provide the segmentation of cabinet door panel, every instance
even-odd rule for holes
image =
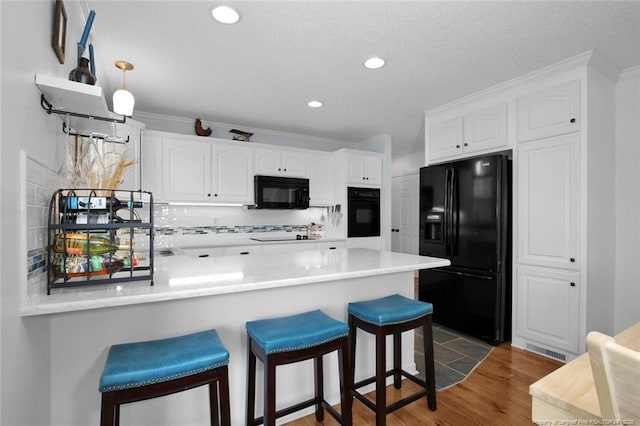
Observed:
[[[279,150],[256,148],[255,153],[255,174],[277,176],[281,173],[281,155]]]
[[[303,178],[306,177],[306,157],[304,153],[298,152],[282,151],[282,172],[284,176],[293,177],[299,177]]]
[[[579,266],[578,252],[580,183],[579,134],[570,134],[531,143],[521,147],[518,152],[518,263],[576,270]]]
[[[317,153],[313,154],[307,154],[307,169],[309,180],[310,205],[315,206],[333,205],[333,163],[331,154]]]
[[[211,190],[211,147],[210,143],[179,139],[163,138],[163,156],[162,160],[163,168],[163,186],[166,201],[209,201]]]
[[[551,136],[564,134],[580,130],[580,84],[578,80],[553,87],[533,94],[521,97],[517,101],[517,125],[518,141],[522,142]]]
[[[429,158],[432,160],[454,156],[462,152],[463,136],[463,124],[462,117],[456,117],[456,118],[433,124],[429,126]]]
[[[216,144],[214,147],[214,156],[215,166],[213,188],[214,192],[212,201],[231,202],[253,202],[253,149],[239,146],[230,146],[222,144]]]
[[[379,185],[382,181],[382,161],[380,157],[376,156],[364,156],[364,169],[365,179],[367,184],[374,184]]]
[[[518,335],[532,340],[575,353],[579,353],[579,285],[579,273],[521,266],[518,268],[517,293],[517,321]]]
[[[464,142],[463,147],[466,152],[470,152],[499,147],[507,145],[507,124],[506,115],[507,107],[505,103],[483,109],[473,113],[469,114],[464,117]]]

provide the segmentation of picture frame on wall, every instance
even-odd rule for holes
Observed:
[[[67,26],[67,15],[63,0],[56,0],[53,21],[52,46],[61,65],[65,63],[66,38]]]

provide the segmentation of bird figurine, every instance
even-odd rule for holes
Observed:
[[[201,136],[209,136],[213,133],[211,128],[204,129],[201,121],[198,117],[195,121],[195,131],[196,135]]]

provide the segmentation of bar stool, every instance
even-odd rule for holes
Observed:
[[[105,366],[100,380],[99,391],[102,392],[101,426],[119,425],[120,405],[167,395],[208,384],[211,425],[230,426],[230,415],[228,373],[229,352],[224,346],[215,329],[177,337],[157,340],[114,345],[109,350]]]
[[[319,310],[289,316],[246,322],[248,339],[247,409],[246,424],[251,426],[262,424],[269,426],[275,425],[276,419],[315,404],[315,416],[317,421],[323,421],[325,408],[341,425],[350,426],[352,422],[351,410],[350,379],[348,364],[348,328],[346,324],[334,319]],[[276,411],[276,366],[302,361],[314,358],[315,374],[315,397],[283,409]],[[337,350],[340,380],[341,404],[341,415],[325,401],[323,385],[323,355]],[[256,357],[260,359],[264,366],[264,415],[255,419]]]
[[[348,303],[348,313],[351,367],[352,394],[376,413],[376,426],[383,426],[386,422],[386,415],[426,395],[429,409],[435,411],[436,405],[435,382],[432,331],[432,304],[418,301],[397,294],[368,301]],[[416,328],[422,326],[424,334],[425,374],[426,382],[404,370],[401,366],[401,333]],[[376,375],[355,383],[355,356],[357,327],[376,336]],[[394,385],[396,389],[401,389],[401,375],[422,386],[424,389],[387,406],[386,398],[386,377],[394,375]],[[393,368],[386,372],[386,336],[393,334]],[[375,404],[360,393],[357,388],[376,382],[376,400]]]

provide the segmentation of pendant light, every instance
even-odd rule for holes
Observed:
[[[125,61],[115,61],[115,67],[123,71],[123,83],[122,88],[114,92],[113,97],[113,109],[116,114],[127,116],[131,116],[133,112],[135,100],[133,95],[126,89],[126,71],[130,71],[134,68],[133,64]]]

